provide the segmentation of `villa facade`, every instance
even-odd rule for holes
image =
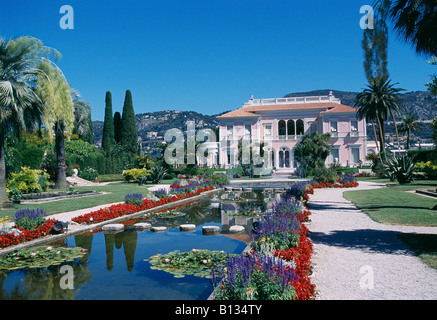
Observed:
[[[364,120],[358,120],[356,116],[357,109],[349,106],[343,105],[339,99],[335,98],[331,92],[328,96],[280,98],[268,99],[255,99],[251,98],[238,109],[217,117],[220,125],[217,154],[211,159],[214,165],[219,165],[224,168],[231,168],[239,165],[239,143],[244,140],[254,142],[268,142],[268,166],[280,170],[293,171],[296,167],[294,152],[295,147],[301,140],[303,135],[314,132],[331,134],[330,144],[333,148],[327,160],[328,165],[335,164],[346,166],[359,166],[365,159],[367,153],[366,124]]]

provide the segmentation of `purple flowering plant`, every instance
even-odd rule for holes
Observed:
[[[212,268],[211,273],[211,282],[215,289],[214,296],[216,300],[292,300],[296,294],[295,290],[292,283],[299,278],[295,273],[293,268],[285,263],[282,259],[276,257],[263,254],[253,253],[249,255],[241,255],[229,258],[226,264],[223,268]]]
[[[21,209],[15,212],[14,218],[15,226],[29,230],[30,230],[43,224],[46,222],[46,212],[42,209]]]
[[[125,197],[125,201],[123,201],[127,204],[130,203],[136,205],[141,205],[143,200],[143,195],[139,193],[135,193],[131,194],[127,194]]]

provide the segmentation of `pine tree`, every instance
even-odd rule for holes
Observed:
[[[114,136],[116,144],[121,142],[121,135],[122,121],[120,112],[115,112],[114,115]]]
[[[134,110],[133,105],[131,91],[127,89],[122,113],[121,143],[124,151],[127,157],[127,161],[131,162],[137,153],[137,142],[138,138],[136,124],[136,119]]]

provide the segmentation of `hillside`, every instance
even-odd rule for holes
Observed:
[[[406,92],[400,95],[403,97],[401,102],[405,108],[406,113],[415,114],[419,117],[419,120],[423,121],[430,120],[437,116],[437,98],[430,98],[428,91],[414,91],[412,92]],[[327,90],[318,90],[307,92],[303,92],[293,93],[285,95],[285,97],[306,96],[311,96],[328,95],[331,90],[335,97],[341,99],[342,103],[343,104],[351,106],[354,106],[356,97],[359,92],[347,92],[343,91],[326,89]]]
[[[174,128],[186,131],[188,121],[194,121],[196,125],[196,129],[210,128],[214,128],[218,126],[218,122],[214,116],[205,115],[191,111],[175,111],[165,110],[167,111],[162,111],[147,113],[136,114],[138,136],[140,137],[143,143],[143,148],[152,153],[158,143],[163,141],[165,133],[168,130]],[[94,142],[97,146],[101,145],[103,126],[103,121],[93,121],[94,137]]]

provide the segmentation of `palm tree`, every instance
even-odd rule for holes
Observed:
[[[408,150],[410,146],[410,136],[412,132],[419,131],[423,128],[423,123],[419,122],[418,123],[418,119],[416,115],[404,115],[402,118],[402,122],[400,126],[399,131],[401,134],[406,134],[407,136],[406,149]]]
[[[392,1],[384,0],[377,0],[386,8],[385,11],[388,17],[394,25],[394,29],[405,42],[412,44],[419,55],[428,56],[437,56],[437,2],[434,0],[396,0]]]
[[[72,93],[69,85],[65,77],[60,69],[50,61],[42,61],[36,66],[45,72],[43,76],[39,75],[36,88],[38,94],[45,107],[43,118],[46,129],[50,135],[54,134],[55,138],[55,150],[57,158],[57,165],[55,189],[63,189],[68,188],[68,183],[66,179],[66,173],[65,136],[71,133],[74,125],[74,106],[72,98]]]
[[[370,80],[367,88],[357,95],[355,106],[359,108],[357,116],[360,120],[364,118],[368,121],[376,121],[379,129],[380,152],[384,152],[385,148],[384,129],[384,121],[388,119],[389,114],[393,119],[396,126],[396,122],[394,118],[394,114],[401,114],[403,107],[399,102],[400,98],[399,93],[405,89],[395,88],[391,81],[383,77],[378,77]]]
[[[41,122],[43,108],[39,98],[34,89],[37,77],[41,71],[35,68],[35,64],[39,57],[38,55],[48,48],[42,46],[42,43],[38,39],[27,37],[22,37],[6,41],[3,37],[0,40],[0,207],[9,207],[11,204],[6,193],[5,145],[5,135],[12,130],[17,133],[19,129],[34,129],[36,124]]]

